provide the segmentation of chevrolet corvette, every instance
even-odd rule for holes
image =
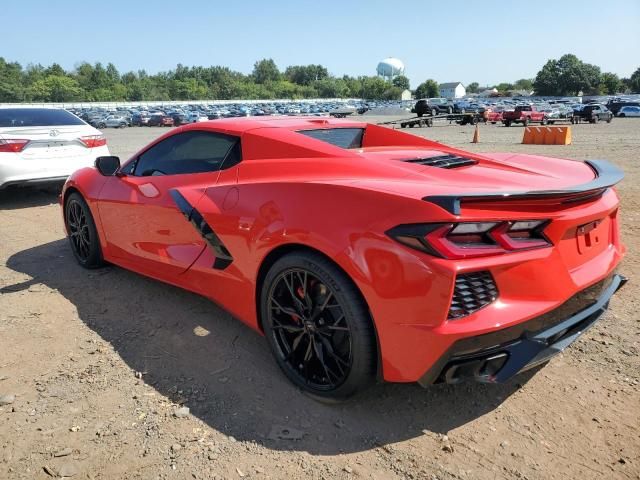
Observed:
[[[216,120],[183,126],[166,133],[121,164],[118,157],[102,156],[93,167],[79,170],[66,181],[60,199],[65,227],[75,259],[85,268],[96,268],[107,262],[208,297],[267,338],[275,360],[287,377],[307,394],[322,401],[340,401],[376,382],[454,383],[470,380],[492,383],[506,381],[518,373],[544,363],[573,342],[605,313],[612,295],[627,281],[616,269],[625,252],[619,234],[619,199],[614,186],[624,177],[619,169],[603,160],[572,161],[527,154],[472,153],[381,126],[354,121],[323,118],[263,117]]]

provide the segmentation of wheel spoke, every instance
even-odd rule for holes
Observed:
[[[296,333],[304,331],[304,327],[300,326],[286,325],[283,324],[273,325],[273,329],[278,330],[284,330],[290,333]]]
[[[338,356],[335,352],[329,340],[323,337],[320,337],[320,340],[325,348],[330,357],[334,360],[342,375],[344,371],[340,364],[342,364],[348,368],[349,364]]]
[[[295,290],[294,285],[294,272],[291,272],[291,283],[285,274],[283,278],[293,302],[295,308],[300,316],[304,316],[304,305],[298,297]]]
[[[285,358],[285,360],[287,360],[291,359],[301,342],[305,334],[304,332],[301,332],[293,341],[291,348],[291,349],[288,353]]]
[[[276,299],[272,297],[271,300],[275,305],[277,309],[281,310],[282,312],[287,314],[288,315],[292,315],[297,317],[299,316],[298,312],[290,308],[283,307]]]
[[[335,383],[331,380],[331,376],[337,379],[341,378],[333,372],[331,370],[326,363],[324,359],[323,348],[324,348],[320,342],[313,341],[313,344],[316,355],[323,369],[326,374],[326,378],[332,386]]]
[[[308,294],[308,289],[307,284],[308,274],[305,270],[302,275],[296,271],[296,275],[301,285],[302,291],[302,295],[305,305],[307,311],[311,311],[313,306],[313,302]]]

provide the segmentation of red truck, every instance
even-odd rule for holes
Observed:
[[[545,112],[540,111],[536,106],[523,105],[521,106],[516,106],[513,111],[504,111],[502,117],[502,123],[507,127],[511,126],[512,123],[522,123],[525,127],[531,123],[539,123],[543,125],[547,124],[548,119]]]

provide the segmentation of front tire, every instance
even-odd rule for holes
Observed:
[[[357,289],[348,276],[329,260],[317,254],[305,252],[284,255],[271,267],[265,278],[261,292],[260,305],[264,331],[276,361],[287,377],[307,394],[320,401],[329,402],[342,401],[371,385],[375,377],[377,353],[374,328],[366,306]]]
[[[64,216],[66,229],[73,253],[78,263],[83,267],[88,269],[92,269],[100,267],[104,265],[99,239],[95,223],[88,205],[79,193],[74,192],[70,194],[65,204]]]

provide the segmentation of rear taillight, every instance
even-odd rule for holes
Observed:
[[[386,233],[398,242],[438,257],[453,259],[458,259],[507,253],[517,251],[545,247],[552,245],[543,232],[544,228],[549,224],[549,220],[520,220],[518,221],[498,221],[401,225],[390,230]]]
[[[103,146],[107,143],[106,139],[104,135],[93,135],[89,136],[85,136],[78,138],[85,146],[89,148],[93,148]]]
[[[0,139],[0,152],[5,152],[17,153],[22,151],[29,142],[29,139]]]

